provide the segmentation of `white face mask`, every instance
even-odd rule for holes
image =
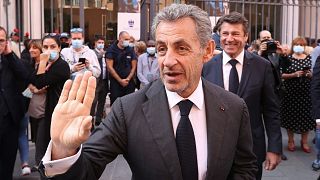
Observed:
[[[155,47],[148,47],[147,49],[147,53],[150,55],[153,55],[157,52],[156,51]]]
[[[299,54],[300,52],[300,54],[304,52],[304,47],[299,45],[295,45],[294,44],[293,49],[294,52]]]
[[[77,49],[82,47],[83,41],[82,39],[76,39],[71,41],[73,48],[76,48]]]
[[[122,46],[124,47],[128,47],[129,46],[129,42],[130,41],[127,40],[123,41]]]

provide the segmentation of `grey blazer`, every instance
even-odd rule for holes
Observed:
[[[65,174],[53,177],[56,179],[86,179],[90,180],[99,178],[107,164],[116,158],[118,154],[123,154],[129,165],[132,171],[132,179],[141,180],[182,180],[182,176],[176,146],[175,140],[169,108],[164,86],[161,80],[157,80],[139,91],[135,93],[117,99],[113,105],[111,111],[103,122],[92,134],[88,141],[83,145],[82,154],[78,160]],[[255,179],[255,174],[257,170],[256,162],[256,158],[252,150],[252,142],[248,110],[243,100],[236,96],[212,84],[203,79],[203,84],[206,109],[207,133],[208,148],[207,171],[206,179],[212,180],[239,179]]]

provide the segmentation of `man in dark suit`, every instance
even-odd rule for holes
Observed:
[[[97,36],[95,40],[95,47],[94,52],[96,53],[99,63],[101,71],[99,78],[97,78],[96,94],[95,97],[90,114],[93,116],[95,115],[95,121],[94,121],[96,126],[100,124],[103,117],[104,105],[105,105],[107,93],[109,92],[109,81],[107,67],[106,68],[105,52],[104,47],[105,49],[105,40],[103,36]]]
[[[25,109],[24,102],[22,94],[23,89],[26,85],[27,70],[23,63],[12,51],[9,45],[7,38],[6,30],[0,26],[0,90],[0,143],[0,179],[4,179],[8,180],[12,179],[12,177],[16,155],[18,143],[18,139],[19,125],[24,115]]]
[[[164,180],[173,179],[178,180],[197,179],[201,180],[208,179],[222,180],[231,179],[254,179],[257,170],[255,157],[252,151],[252,142],[248,112],[245,103],[240,98],[201,78],[202,64],[211,58],[214,48],[214,44],[210,36],[211,25],[207,13],[196,6],[183,4],[172,4],[161,11],[154,20],[153,31],[157,44],[158,59],[161,79],[153,82],[137,92],[117,99],[113,105],[108,117],[102,122],[88,139],[91,119],[88,115],[93,97],[95,85],[95,80],[88,71],[83,77],[77,77],[74,82],[68,81],[65,86],[58,105],[53,114],[52,129],[51,134],[52,140],[40,169],[45,170],[46,174],[56,179],[98,179],[107,164],[116,158],[118,154],[123,154],[132,170],[132,179],[147,180]],[[189,104],[189,112],[185,112],[185,103]],[[55,163],[50,160],[60,160]],[[85,140],[85,144],[80,146]]]
[[[280,127],[279,106],[274,89],[274,80],[271,68],[270,62],[256,55],[250,53],[244,50],[245,45],[248,38],[248,21],[239,13],[234,12],[232,13],[221,17],[221,25],[219,29],[221,40],[221,45],[223,48],[223,52],[215,57],[203,66],[203,77],[211,82],[224,88],[236,94],[240,97],[243,98],[247,105],[249,110],[253,141],[254,143],[253,150],[258,159],[258,163],[259,171],[256,178],[261,180],[262,170],[262,164],[265,160],[265,170],[274,170],[280,161],[279,155],[282,153],[282,139]],[[268,142],[267,153],[266,153],[265,130],[268,138]],[[237,62],[234,64],[231,62]]]

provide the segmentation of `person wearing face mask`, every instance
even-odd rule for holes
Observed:
[[[107,65],[108,71],[110,75],[109,80],[110,78],[110,100],[111,106],[117,98],[131,93],[135,91],[134,75],[136,71],[137,63],[137,58],[133,48],[129,47],[130,40],[130,36],[128,32],[123,31],[119,33],[119,37],[117,41],[110,46],[107,50],[106,55]]]
[[[98,78],[100,75],[101,71],[99,63],[96,55],[94,51],[87,46],[83,45],[84,39],[84,33],[83,29],[79,28],[73,28],[70,30],[71,38],[71,46],[67,48],[62,49],[61,54],[62,57],[69,65],[71,73],[71,77],[73,78],[78,74],[82,74],[85,72],[84,71],[88,70],[92,72],[94,77]],[[78,61],[81,57],[84,61]]]
[[[98,59],[101,70],[101,74],[100,75],[98,79],[97,77],[97,83],[96,88],[95,99],[94,99],[90,114],[94,117],[95,115],[95,124],[96,126],[100,124],[103,117],[104,106],[105,104],[107,94],[109,91],[109,84],[108,71],[106,66],[105,53],[104,46],[105,48],[105,38],[102,36],[97,36],[95,40],[95,47],[94,52],[95,52]]]
[[[39,61],[35,72],[31,76],[30,80],[30,84],[32,84],[33,88],[39,90],[46,89],[46,94],[44,114],[44,118],[38,125],[37,139],[36,148],[36,160],[38,164],[41,159],[45,153],[46,148],[50,140],[50,131],[51,119],[52,113],[57,103],[63,87],[65,81],[70,78],[70,71],[68,63],[61,58],[60,53],[61,47],[61,43],[58,36],[53,34],[49,34],[42,39],[42,52],[39,56]]]
[[[296,37],[292,42],[292,46],[291,53],[288,58],[292,64],[287,68],[282,70],[283,72],[282,76],[283,82],[286,92],[281,102],[281,117],[282,121],[281,126],[287,130],[288,136],[288,151],[295,151],[294,133],[301,134],[301,140],[299,144],[301,145],[301,149],[306,153],[310,153],[311,149],[308,144],[308,132],[315,129],[315,123],[312,117],[311,112],[311,103],[310,86],[312,75],[310,70],[311,66],[311,56],[305,54],[304,49],[307,44],[306,40],[302,37]]]
[[[158,79],[159,77],[159,68],[157,60],[156,50],[155,46],[155,42],[154,40],[151,40],[147,41],[147,52],[139,56],[138,60],[137,71],[137,75],[141,83],[141,88],[154,81]]]
[[[64,32],[60,34],[61,48],[61,49],[68,48],[70,44],[69,34],[65,32]]]
[[[130,48],[134,48],[134,46],[136,41],[134,37],[132,36],[130,36],[129,45]]]

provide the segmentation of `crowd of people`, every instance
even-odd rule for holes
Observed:
[[[320,170],[320,39],[316,47],[310,47],[306,39],[299,36],[293,39],[290,45],[281,45],[268,30],[261,31],[258,38],[248,45],[249,33],[248,21],[241,13],[234,12],[222,16],[213,29],[213,34],[207,13],[194,5],[173,4],[163,9],[155,18],[152,27],[153,39],[136,41],[127,31],[120,32],[117,40],[107,47],[104,36],[96,36],[92,50],[84,44],[85,32],[80,28],[72,28],[69,32],[45,34],[42,39],[24,39],[24,50],[17,49],[17,32],[13,31],[9,41],[7,31],[0,27],[0,115],[0,174],[0,178],[11,179],[18,148],[21,160],[21,175],[29,175],[33,169],[44,175],[61,179],[69,178],[98,179],[106,164],[110,162],[119,154],[124,154],[136,179],[169,179],[173,177],[177,179],[261,179],[263,169],[273,171],[282,160],[288,160],[283,151],[281,127],[287,129],[289,153],[297,150],[293,134],[301,134],[300,146],[303,152],[308,153],[312,151],[308,141],[310,131],[316,131],[315,143],[318,151],[316,159],[312,164],[314,170]],[[29,152],[27,130],[29,121],[31,126],[31,139],[36,148],[35,157],[36,164],[32,167],[29,163]],[[107,95],[110,99],[111,111],[107,116],[105,111]],[[183,108],[187,102],[189,108],[184,116]]]

